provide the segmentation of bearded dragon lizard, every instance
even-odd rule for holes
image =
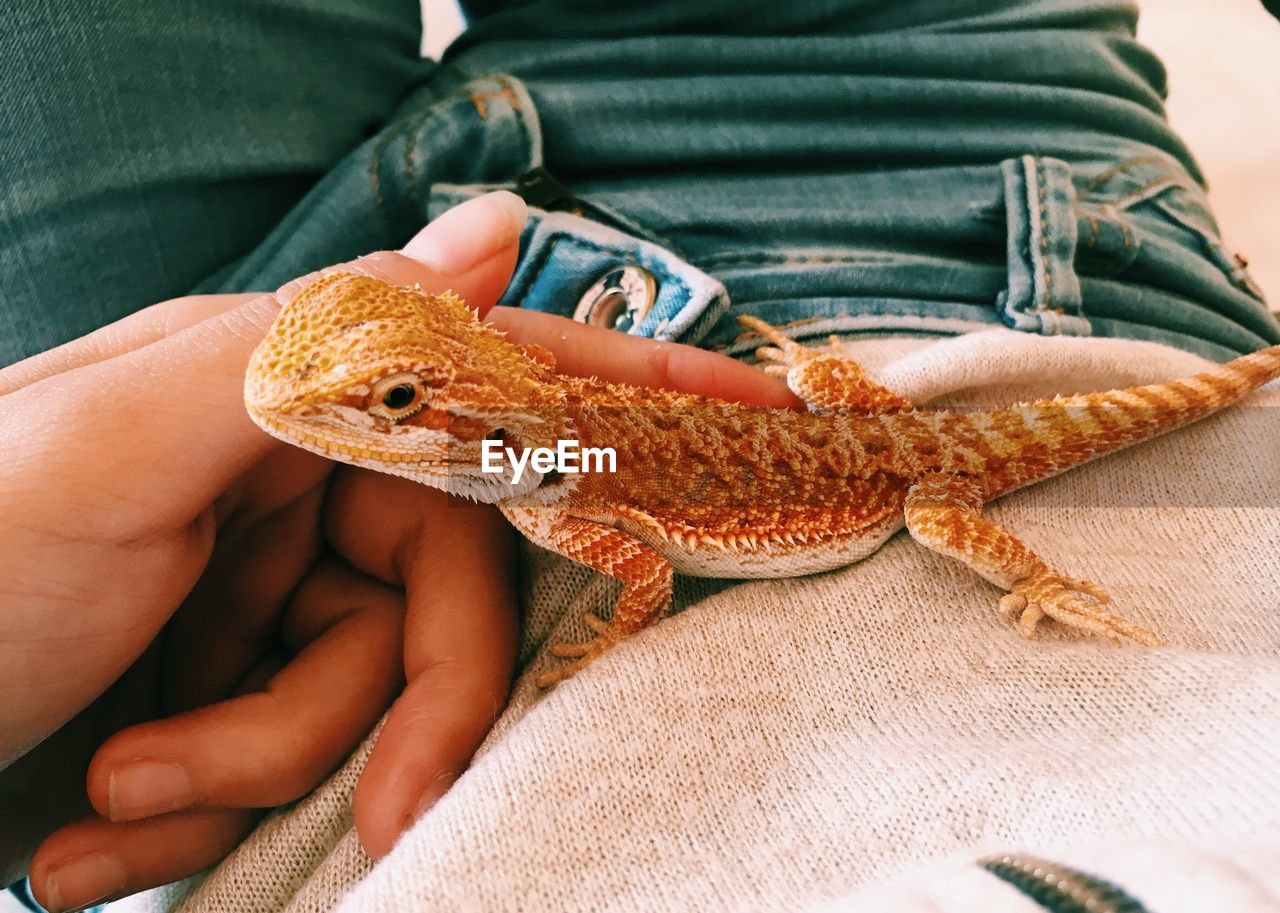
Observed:
[[[434,295],[355,274],[337,273],[312,282],[288,302],[251,359],[244,388],[248,413],[269,434],[334,460],[402,476],[497,506],[524,537],[624,584],[610,621],[587,615],[592,641],[551,647],[566,663],[538,679],[544,688],[567,677],[620,641],[660,619],[670,602],[674,572],[706,577],[765,578],[807,575],[844,566],[869,555],[904,525],[919,544],[959,560],[1005,591],[999,610],[1029,638],[1044,619],[1103,635],[1158,646],[1157,635],[1110,612],[1104,587],[1060,574],[1018,539],[981,515],[984,503],[1092,459],[1209,415],[1280,375],[1280,345],[1181,380],[966,412],[920,409],[873,381],[857,363],[839,352],[805,348],[757,319],[740,320],[771,343],[757,354],[808,405],[808,412],[739,405],[702,397],[556,374],[550,352],[513,344],[452,294]],[[517,483],[509,467],[497,473],[481,471],[487,441],[513,449],[554,448],[561,439],[616,451],[616,471],[576,474],[525,468]]]

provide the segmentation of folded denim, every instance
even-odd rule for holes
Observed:
[[[9,188],[0,221],[0,362],[47,347],[161,297],[184,292],[270,288],[310,269],[402,243],[448,204],[493,188],[516,188],[535,205],[516,277],[503,302],[572,316],[604,278],[630,267],[652,280],[655,299],[619,329],[740,353],[734,315],[751,312],[797,335],[947,335],[1003,324],[1029,333],[1127,337],[1158,341],[1221,360],[1280,340],[1280,328],[1239,260],[1223,248],[1194,160],[1163,118],[1164,69],[1133,37],[1135,9],[1117,0],[1072,5],[1058,0],[886,4],[864,0],[775,4],[749,13],[725,1],[614,4],[570,15],[560,0],[539,1],[482,15],[440,66],[410,67],[376,41],[402,52],[403,9],[371,4],[350,54],[378,59],[382,69],[344,96],[360,117],[273,108],[239,80],[233,86],[252,113],[253,136],[235,146],[221,132],[206,153],[152,129],[130,155],[101,155],[86,189],[71,176],[101,137],[68,133],[60,141],[74,148],[61,175],[49,167]],[[140,65],[118,49],[104,65],[124,75],[94,88],[114,100],[114,135],[131,127],[121,88],[138,82]],[[220,72],[199,13],[186,10],[187,68]],[[386,121],[297,198],[313,171],[370,116]],[[79,233],[74,212],[90,197],[108,217],[113,245]],[[215,94],[183,96],[206,124],[233,99]],[[378,114],[379,102],[418,82],[391,115]],[[201,217],[192,207],[215,217],[207,239],[189,226]],[[266,45],[250,21],[238,40]],[[34,125],[21,134],[32,150],[42,141]],[[312,147],[296,139],[300,117]]]

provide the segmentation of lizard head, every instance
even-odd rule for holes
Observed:
[[[504,446],[549,447],[567,431],[549,367],[510,342],[451,293],[436,295],[361,275],[338,272],[312,282],[287,303],[251,359],[245,379],[245,403],[252,420],[273,436],[332,459],[403,476],[481,501],[495,501],[531,490],[542,481],[539,472],[525,472],[517,485],[512,485],[506,460],[500,473],[481,472],[485,440],[502,439]]]

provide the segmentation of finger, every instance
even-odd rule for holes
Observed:
[[[33,858],[29,876],[35,898],[52,913],[80,908],[179,880],[209,867],[232,850],[252,828],[260,813],[246,810],[223,810],[169,816],[128,824],[115,824],[93,815],[61,828],[42,844]]]
[[[388,580],[404,580],[408,595],[404,653],[407,686],[395,703],[359,781],[354,800],[355,823],[363,846],[375,858],[386,854],[407,825],[436,801],[462,772],[505,703],[512,676],[518,626],[514,580],[514,543],[510,529],[493,507],[456,500],[437,490],[392,477],[351,473],[346,484],[335,484],[329,501],[335,519],[330,525],[330,540],[359,567]],[[374,504],[384,507],[380,514],[369,510]]]
[[[727,356],[686,345],[631,336],[602,327],[583,324],[555,315],[506,307],[494,307],[486,318],[518,344],[537,344],[553,352],[559,372],[575,376],[597,376],[613,382],[693,393],[739,403],[776,407],[801,407],[801,403],[782,381]]]
[[[34,437],[41,448],[34,458],[46,471],[59,473],[88,498],[106,490],[136,505],[147,521],[186,523],[275,443],[249,420],[243,405],[243,375],[249,357],[279,310],[279,301],[296,293],[316,273],[138,349],[32,384],[11,395],[5,412],[16,417],[0,429],[0,447],[7,429],[15,450]],[[394,252],[379,252],[336,268],[439,291],[451,288],[476,304],[507,282],[517,256],[519,227],[504,194],[490,194],[461,205],[450,219],[439,218],[411,242],[415,258]],[[94,460],[84,460],[84,441],[94,441]]]
[[[214,703],[233,694],[244,676],[278,641],[281,611],[322,552],[323,538],[318,519],[325,481],[312,478],[310,464],[288,458],[307,455],[290,447],[285,452],[271,455],[253,473],[255,491],[246,498],[258,516],[246,518],[249,508],[222,525],[204,573],[166,629],[165,713],[170,714]],[[256,478],[277,461],[284,464],[259,486]],[[295,485],[310,485],[302,493],[294,491]],[[328,462],[318,467],[327,474]]]
[[[513,272],[518,254],[518,241],[527,216],[525,205],[519,197],[509,192],[499,191],[475,198],[449,210],[428,224],[398,252],[381,251],[347,263],[328,267],[285,284],[274,295],[282,303],[287,303],[301,290],[319,278],[336,273],[357,272],[398,285],[419,285],[429,292],[452,291],[482,313],[487,312],[501,295]]]
[[[189,296],[168,300],[143,309],[78,339],[34,356],[0,370],[0,397],[44,378],[86,365],[93,364],[142,347],[259,297],[260,293]]]
[[[286,615],[285,638],[301,648],[294,660],[271,678],[264,691],[245,695],[165,719],[132,727],[112,737],[95,755],[88,772],[88,794],[95,810],[116,823],[197,808],[276,806],[303,796],[341,763],[376,722],[401,686],[402,595],[399,590],[368,578],[331,559],[320,564],[301,586]]]

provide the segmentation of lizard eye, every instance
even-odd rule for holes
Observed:
[[[425,401],[425,393],[421,380],[417,375],[409,373],[400,373],[381,379],[372,390],[370,411],[392,420],[397,420],[408,417],[419,410]]]
[[[382,399],[383,404],[390,410],[400,410],[406,408],[412,404],[417,395],[414,385],[405,383],[397,385],[387,390]]]

